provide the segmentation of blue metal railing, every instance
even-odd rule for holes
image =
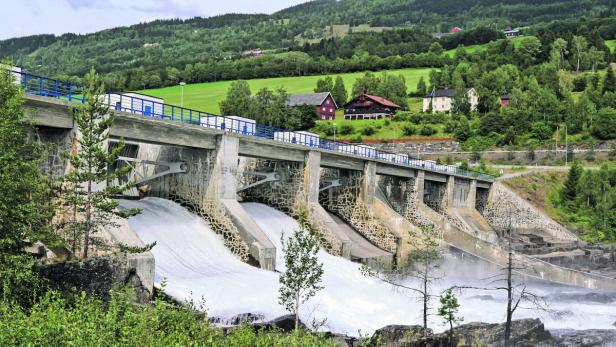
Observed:
[[[417,168],[429,170],[466,177],[487,180],[493,180],[495,176],[470,170],[464,170],[455,166],[438,164],[434,161],[417,159],[405,154],[399,154],[383,151],[367,145],[345,143],[323,138],[314,134],[298,131],[291,131],[261,124],[246,118],[230,116],[222,116],[159,102],[153,97],[113,92],[100,96],[110,109],[155,118],[182,122],[226,131],[251,136],[327,150]],[[84,103],[83,88],[79,85],[74,83],[56,80],[23,72],[17,72],[13,71],[16,81],[21,84],[26,94],[37,95]]]

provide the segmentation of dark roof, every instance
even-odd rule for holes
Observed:
[[[510,98],[509,94],[507,93],[503,93],[501,96],[501,100],[509,100]]]
[[[360,101],[365,103],[366,104],[362,106],[369,106],[370,102],[374,102],[386,107],[396,108],[400,108],[402,107],[398,105],[389,100],[379,96],[377,96],[366,94],[361,94],[353,99],[344,106],[357,102],[355,101]]]
[[[429,98],[434,97],[447,97],[451,98],[454,97],[455,93],[455,89],[453,88],[448,88],[446,89],[439,89],[432,91],[425,96],[425,97]],[[471,90],[473,88],[467,88],[467,92]]]
[[[327,97],[331,95],[329,92],[324,92],[320,93],[296,94],[289,94],[287,104],[289,106],[312,105],[316,106],[320,106],[324,102]],[[334,104],[337,109],[337,106],[334,99]]]

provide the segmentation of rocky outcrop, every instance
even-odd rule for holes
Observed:
[[[439,334],[433,334],[428,330],[425,335],[422,326],[409,326],[391,325],[375,331],[370,344],[374,346],[397,347],[449,347],[449,342],[447,332]],[[470,323],[454,328],[455,346],[466,346],[487,345],[496,347],[504,345],[504,324]],[[553,339],[550,333],[544,327],[543,323],[537,319],[524,319],[513,322],[511,341],[513,346],[558,346],[557,342]]]
[[[134,255],[114,255],[110,256],[95,257],[77,261],[57,262],[45,263],[38,265],[37,270],[42,276],[48,280],[51,287],[64,293],[76,293],[85,292],[99,297],[106,301],[109,297],[111,289],[129,288],[134,290],[137,302],[144,303],[148,302],[152,295],[146,283],[139,276],[137,266],[143,266],[142,262],[138,261]],[[152,258],[151,268],[154,267]]]

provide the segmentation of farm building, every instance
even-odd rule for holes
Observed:
[[[315,106],[319,120],[334,120],[337,106],[330,92],[323,92],[321,93],[295,94],[290,94],[288,97],[287,105],[291,107],[305,105]]]
[[[362,93],[362,94],[355,98],[345,105],[344,118],[350,120],[375,119],[380,119],[393,116],[401,107],[389,100],[382,97],[370,95]]]
[[[454,89],[445,87],[447,88],[430,91],[430,93],[423,98],[423,112],[428,112],[432,106],[432,112],[450,112],[452,108],[455,93]],[[478,102],[478,96],[474,88],[468,88],[467,91],[468,100],[471,106],[472,111],[476,109]]]

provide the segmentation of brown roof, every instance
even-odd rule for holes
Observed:
[[[401,108],[400,106],[387,99],[383,98],[383,97],[365,94],[365,97],[384,106],[396,108]]]

